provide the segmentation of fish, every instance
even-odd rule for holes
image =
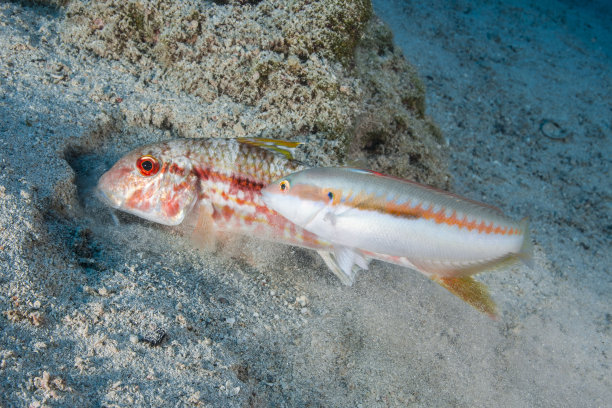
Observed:
[[[325,243],[267,208],[261,198],[260,190],[276,177],[305,167],[298,162],[290,159],[291,152],[299,143],[276,141],[269,143],[273,139],[255,138],[225,139],[177,139],[139,147],[123,157],[100,177],[96,188],[98,197],[109,206],[159,224],[174,226],[181,224],[192,214],[197,214],[200,222],[209,222],[216,231],[233,231],[273,239],[286,239],[292,243],[314,248],[325,247]]]
[[[355,281],[358,271],[367,269],[371,260],[376,259],[411,267],[406,258],[364,251],[341,251],[331,242],[297,225],[265,204],[262,194],[262,189],[282,177],[309,168],[293,158],[299,142],[253,137],[231,139],[203,138],[199,139],[177,139],[141,146],[126,154],[101,176],[96,186],[96,195],[106,205],[156,223],[171,226],[184,226],[188,223],[193,242],[213,241],[218,233],[238,234],[315,250],[344,285],[351,286]],[[479,310],[493,316],[495,307],[484,285],[470,278],[442,278],[435,281]]]
[[[99,178],[96,189],[96,196],[108,206],[159,224],[174,226],[189,224],[195,243],[206,242],[205,248],[215,242],[215,234],[222,233],[238,234],[303,247],[317,251],[331,271],[346,285],[352,285],[354,272],[347,276],[338,265],[331,252],[332,247],[330,243],[299,227],[267,207],[261,198],[261,189],[282,176],[307,167],[293,158],[294,151],[302,143],[254,137],[231,139],[206,138],[200,139],[176,139],[138,147],[121,158]]]
[[[533,250],[526,218],[518,222],[506,216],[498,208],[428,186],[367,170],[353,168],[338,167],[304,169],[283,177],[262,190],[263,201],[267,206],[299,226],[321,238],[330,241],[334,248],[333,252],[343,270],[351,270],[354,260],[368,257],[408,267],[424,274],[480,310],[492,316],[496,315],[495,306],[486,293],[484,285],[474,280],[472,275],[523,260],[530,265]]]

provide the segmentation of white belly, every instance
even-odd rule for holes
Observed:
[[[494,259],[512,253],[519,253],[523,239],[522,235],[508,235],[480,232],[476,229],[469,230],[455,225],[450,225],[421,218],[404,218],[373,211],[346,208],[337,212],[341,215],[320,214],[306,228],[323,238],[340,245],[388,255],[422,259],[459,262],[468,262]]]

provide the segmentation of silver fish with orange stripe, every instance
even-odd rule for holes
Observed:
[[[348,168],[310,168],[286,176],[261,191],[266,205],[302,228],[333,243],[335,256],[345,273],[352,273],[354,260],[374,258],[412,268],[439,282],[470,303],[483,303],[478,308],[490,314],[495,314],[494,305],[485,298],[469,301],[470,291],[485,289],[469,279],[471,275],[519,260],[529,262],[532,256],[532,246],[529,236],[527,220],[517,222],[507,217],[497,208],[427,186],[365,170]],[[455,287],[462,283],[468,287]]]

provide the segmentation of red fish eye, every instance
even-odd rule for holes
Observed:
[[[144,176],[150,176],[154,175],[158,172],[160,168],[159,161],[155,157],[146,155],[148,156],[143,156],[138,159],[136,165],[140,172]]]

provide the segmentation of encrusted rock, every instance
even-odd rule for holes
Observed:
[[[196,115],[182,110],[180,104],[169,102],[145,108],[127,98],[122,98],[122,110],[131,125],[169,129],[184,137],[234,137],[247,135],[306,140],[306,161],[322,165],[349,164],[357,159],[366,160],[361,165],[395,175],[408,177],[445,187],[448,179],[444,166],[440,132],[424,113],[424,88],[415,71],[393,45],[391,33],[382,22],[373,16],[370,0],[286,1],[282,0],[209,2],[140,1],[111,0],[104,2],[73,0],[66,8],[67,23],[61,36],[65,42],[103,57],[122,61],[126,69],[141,78],[142,91],[153,84],[184,99],[186,94],[199,99],[203,109]],[[161,120],[152,112],[165,112]]]

